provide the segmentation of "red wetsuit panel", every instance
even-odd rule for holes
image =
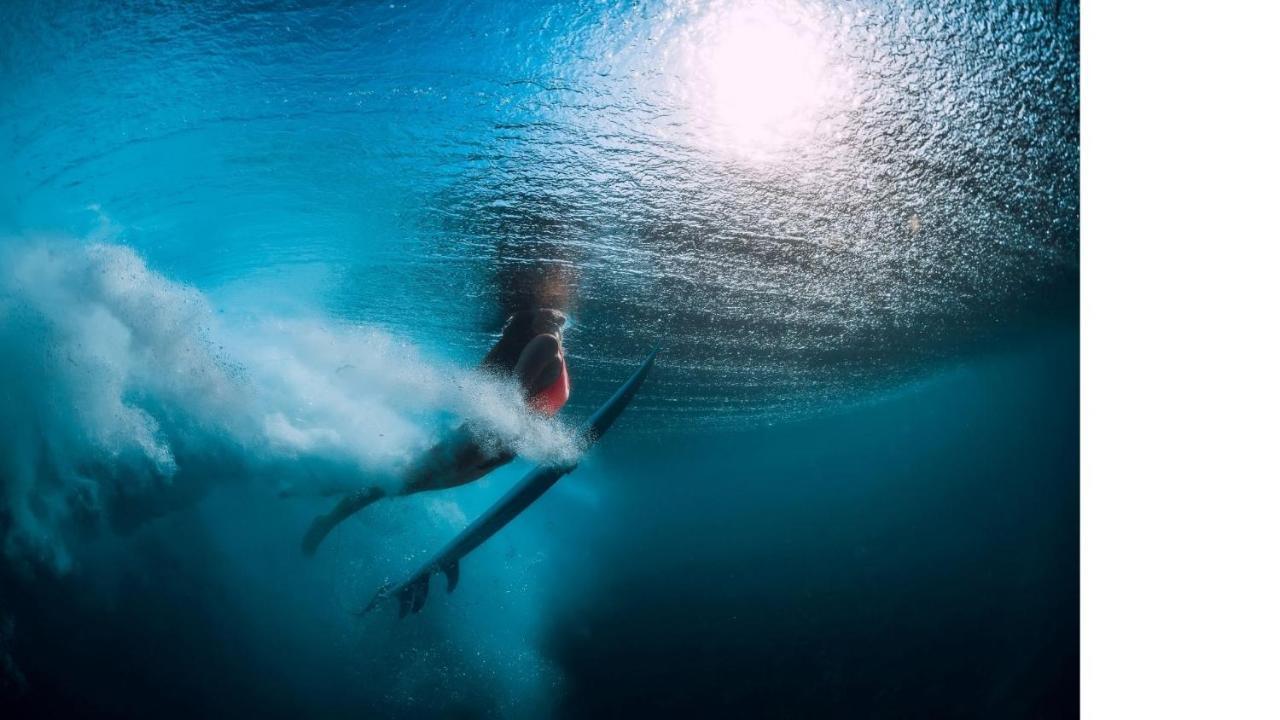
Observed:
[[[556,380],[545,388],[529,398],[529,406],[535,411],[549,416],[557,413],[565,404],[569,398],[570,390],[569,378],[566,364]]]

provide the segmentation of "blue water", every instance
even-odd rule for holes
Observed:
[[[0,6],[0,701],[18,716],[640,717],[727,714],[773,717],[1072,717],[1078,706],[1078,9],[1073,3],[752,2],[542,3],[14,3]],[[577,455],[570,432],[657,343],[665,350],[636,403],[576,471],[465,562],[457,591],[433,594],[418,617],[351,617],[381,582],[407,574],[537,462]],[[310,561],[297,551],[306,524],[342,490],[385,481],[461,417],[490,424],[525,458],[468,487],[379,503],[340,528]],[[511,387],[471,371],[512,307],[533,302],[563,306],[574,396],[557,422],[528,415]]]

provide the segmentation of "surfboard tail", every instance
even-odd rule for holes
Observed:
[[[409,614],[419,612],[424,605],[429,592],[430,576],[438,571],[446,577],[446,592],[451,593],[456,589],[460,578],[460,565],[455,561],[446,566],[438,568],[434,566],[423,569],[409,581],[397,586],[390,583],[384,584],[356,616],[365,616],[377,608],[390,597],[396,596],[401,619]]]
[[[368,614],[378,607],[392,592],[393,588],[393,584],[388,582],[383,584],[363,609],[356,613],[356,617],[362,617]]]
[[[417,613],[422,609],[428,594],[430,573],[425,573],[405,584],[396,592],[399,603],[399,617],[402,618],[411,613]]]

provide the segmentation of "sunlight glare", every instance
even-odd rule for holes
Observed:
[[[815,18],[800,5],[762,2],[745,5],[730,5],[703,18],[693,37],[692,69],[699,86],[694,94],[700,119],[708,125],[716,144],[742,157],[767,160],[810,135],[816,127],[830,95],[824,75],[829,53]]]

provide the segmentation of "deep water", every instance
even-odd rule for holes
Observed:
[[[361,549],[393,542],[408,549],[404,524],[423,520],[407,508],[390,509],[350,529],[338,548],[305,565],[295,552],[305,513],[244,485],[221,489],[198,506],[166,517],[108,548],[97,547],[85,573],[18,583],[6,572],[6,611],[15,621],[9,650],[28,679],[22,704],[135,717],[261,715],[511,716],[622,717],[725,713],[773,717],[1070,717],[1077,706],[1077,343],[1071,334],[1054,334],[1025,347],[968,361],[912,388],[853,411],[782,426],[659,436],[631,433],[626,423],[578,470],[471,560],[454,595],[432,595],[422,616],[355,621],[346,615],[372,586]],[[490,491],[469,488],[450,494],[465,503]],[[501,486],[517,477],[514,469],[493,481]]]
[[[0,716],[7,717],[1075,717],[1078,706],[1078,7],[1067,2],[841,3],[815,0],[607,3],[42,3],[0,3]],[[656,344],[665,349],[635,404],[573,474],[466,560],[454,594],[436,585],[420,616],[352,616],[384,580],[403,578],[536,463],[579,456],[570,432]],[[468,487],[381,502],[340,527],[312,560],[298,550],[307,523],[351,487],[394,484],[404,466],[461,418],[486,424],[523,458]],[[573,395],[560,419],[531,416],[510,384],[472,370],[512,308],[533,303],[563,307]]]

